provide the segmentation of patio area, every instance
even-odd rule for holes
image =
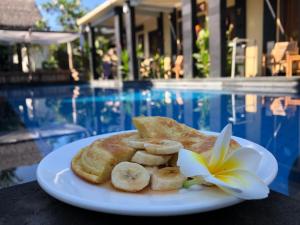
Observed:
[[[162,79],[190,79],[200,77],[207,77],[211,78],[220,77],[242,77],[283,76],[290,77],[298,74],[298,53],[299,55],[297,28],[298,20],[292,20],[298,7],[297,2],[291,1],[286,5],[279,1],[262,0],[250,1],[180,1],[135,1],[131,3],[120,0],[107,1],[88,13],[77,21],[84,35],[89,42],[90,52],[90,70],[95,80],[112,79],[127,80]],[[96,49],[95,45],[98,36],[106,36],[110,42],[110,51],[102,52]],[[124,53],[128,54],[128,61],[124,62]],[[128,71],[123,70],[125,64]],[[98,71],[103,66],[103,70]]]

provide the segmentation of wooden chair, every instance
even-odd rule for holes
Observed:
[[[175,64],[172,70],[175,74],[176,79],[179,79],[181,75],[182,77],[183,73],[183,59],[184,61],[183,55],[178,55],[175,61]]]
[[[274,46],[269,57],[268,55],[266,61],[267,65],[271,66],[272,75],[276,75],[280,73],[280,72],[284,72],[286,68],[286,64],[287,54],[297,54],[298,52],[297,42],[276,42]]]
[[[292,77],[293,73],[293,65],[296,61],[297,65],[297,69],[296,73],[299,73],[300,72],[299,67],[300,69],[300,55],[297,53],[287,53],[286,58],[286,76],[288,77]]]

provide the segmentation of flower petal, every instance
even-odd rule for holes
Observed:
[[[220,169],[221,173],[231,170],[243,170],[250,171],[254,173],[256,172],[259,166],[262,157],[261,154],[253,149],[245,147],[243,147],[239,149],[232,152],[225,161],[222,165]]]
[[[186,149],[181,149],[178,154],[178,158],[177,165],[180,169],[180,171],[183,175],[187,177],[200,176],[206,176],[210,175],[210,172],[208,171],[206,163],[204,159],[201,155]]]
[[[267,185],[255,175],[247,171],[243,170],[235,170],[229,172],[225,174],[214,176],[205,177],[204,179],[208,182],[213,183],[226,192],[235,196],[242,199],[259,199],[266,198],[269,193],[269,189]]]
[[[232,125],[230,124],[226,125],[219,135],[215,143],[212,151],[211,156],[209,163],[209,168],[217,167],[223,163],[228,152],[230,142],[232,133]]]

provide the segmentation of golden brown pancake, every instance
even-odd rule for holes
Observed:
[[[133,118],[133,122],[139,133],[141,137],[146,138],[156,138],[173,140],[177,140],[179,141],[181,139],[192,140],[196,138],[203,138],[206,136],[205,135],[194,129],[183,124],[181,124],[172,119],[164,117],[160,117],[156,116],[157,117],[137,117]]]
[[[198,153],[202,153],[209,152],[212,148],[216,140],[216,136],[210,135],[206,135],[194,129],[183,124],[181,124],[172,119],[164,117],[133,117],[133,122],[137,129],[140,135],[144,138],[155,138],[168,139],[178,141],[182,143],[185,148],[194,151]],[[235,150],[241,146],[235,141],[231,139],[230,146],[230,150]]]
[[[81,156],[83,151],[87,149],[84,148],[78,152],[72,160],[71,164],[71,168],[76,175],[85,180],[92,183],[101,183],[101,181],[105,180],[103,176],[101,178],[100,176],[89,173],[84,170],[81,164]]]
[[[92,183],[102,183],[109,180],[113,166],[122,161],[129,161],[134,153],[135,151],[134,149],[129,147],[125,144],[124,139],[136,134],[136,132],[132,133],[114,135],[104,139],[97,140],[90,145],[84,148],[73,158],[71,167],[75,174],[84,179]]]
[[[133,132],[111,136],[107,138],[97,140],[88,146],[84,148],[73,158],[71,167],[75,174],[87,181],[98,184],[105,182],[110,179],[112,168],[118,163],[124,161],[130,161],[135,151],[135,150],[127,145],[128,140],[149,141],[154,141],[165,139],[181,142],[185,148],[202,154],[206,157],[209,157],[212,148],[216,140],[216,136],[209,136],[183,124],[181,124],[172,119],[163,117],[138,117],[133,118],[133,122],[139,132]],[[235,141],[231,139],[230,146],[230,150],[235,150],[241,146]],[[173,159],[168,163],[176,165],[176,155],[173,155]]]

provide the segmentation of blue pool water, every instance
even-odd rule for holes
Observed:
[[[0,94],[0,170],[0,187],[10,186],[35,179],[35,171],[40,158],[62,145],[84,137],[110,132],[134,129],[131,121],[132,117],[141,115],[152,116],[167,116],[195,128],[219,132],[229,122],[233,124],[233,131],[234,135],[253,141],[267,148],[276,158],[279,164],[278,176],[271,185],[272,190],[294,197],[300,196],[300,163],[299,159],[300,145],[300,98],[285,96],[266,96],[251,94],[238,94],[228,93],[179,90],[155,89],[135,89],[121,90],[94,88],[87,85],[81,86],[55,86],[1,89]]]

